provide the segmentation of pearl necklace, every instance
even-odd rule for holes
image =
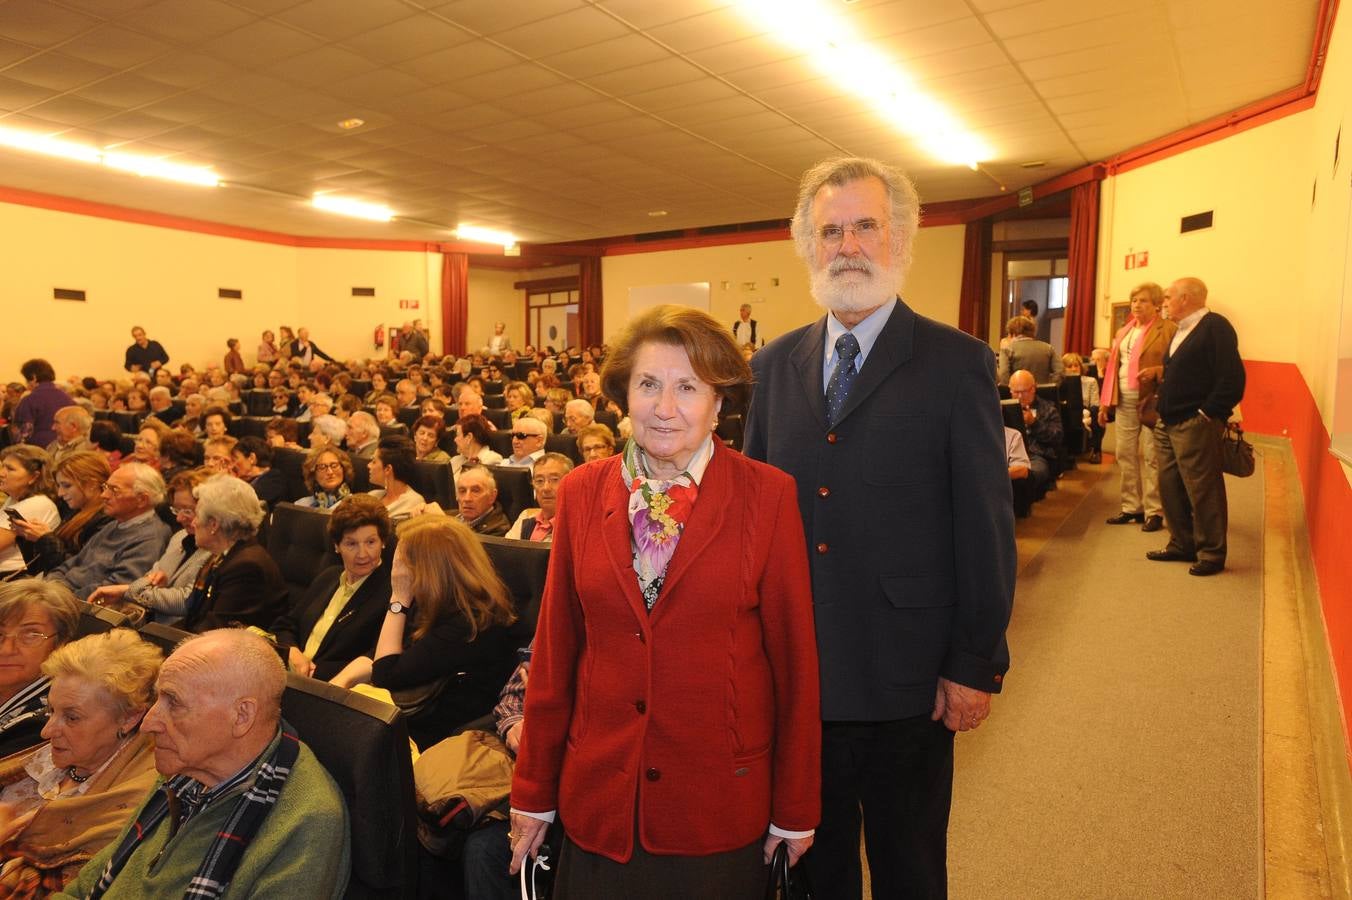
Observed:
[[[76,770],[76,766],[73,765],[66,768],[66,774],[71,780],[77,784],[82,784],[87,781],[92,777],[93,773],[82,775],[78,774]]]

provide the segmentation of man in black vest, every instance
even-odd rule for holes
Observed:
[[[1165,310],[1178,327],[1164,358],[1164,378],[1157,393],[1158,422],[1154,430],[1158,455],[1160,493],[1170,540],[1164,549],[1146,553],[1154,561],[1191,561],[1190,575],[1213,576],[1225,568],[1227,548],[1228,509],[1222,466],[1222,442],[1227,420],[1245,392],[1245,371],[1238,349],[1236,332],[1226,318],[1206,308],[1207,288],[1199,278],[1180,278],[1165,293]]]
[[[895,295],[910,262],[920,201],[902,173],[872,159],[834,159],[814,167],[803,178],[791,234],[810,269],[812,294],[830,313],[769,343],[751,359],[757,383],[747,418],[745,452],[795,475],[810,555],[821,684],[823,805],[814,845],[802,859],[814,887],[829,899],[861,897],[860,826],[865,830],[873,897],[937,898],[947,896],[946,835],[952,791],[954,733],[976,728],[989,715],[991,694],[999,691],[1010,661],[1004,635],[1011,611],[1015,570],[1014,524],[1005,443],[991,351],[983,342],[917,314]]]
[[[757,321],[751,318],[752,306],[744,303],[739,309],[739,319],[733,322],[732,327],[733,336],[739,346],[750,345],[754,347],[757,342]]]

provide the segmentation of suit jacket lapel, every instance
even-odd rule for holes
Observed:
[[[807,329],[791,352],[791,358],[799,376],[800,383],[805,395],[808,409],[814,416],[824,432],[829,425],[826,421],[825,394],[822,378],[824,345],[826,328],[824,316]]]
[[[733,451],[724,449],[715,438],[714,451],[700,484],[698,496],[666,572],[658,602],[654,608],[654,615],[660,614],[669,595],[680,580],[718,534],[722,526],[728,499],[732,492],[730,464],[725,455]]]
[[[867,399],[897,367],[909,361],[913,354],[913,343],[916,315],[904,302],[898,299],[897,303],[869,353],[840,413],[840,421],[844,420]]]
[[[604,479],[602,491],[602,527],[603,541],[614,575],[635,615],[641,621],[647,618],[647,608],[639,589],[637,575],[634,569],[632,538],[632,528],[628,518],[629,492],[619,474],[619,466],[614,466]]]

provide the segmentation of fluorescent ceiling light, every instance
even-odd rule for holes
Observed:
[[[63,140],[45,135],[34,134],[7,128],[0,128],[0,145],[31,152],[84,162],[97,163],[101,161],[102,153],[98,148]]]
[[[317,208],[327,211],[370,220],[389,222],[395,214],[390,208],[376,204],[324,194],[316,194],[313,198],[313,205]]]
[[[933,156],[944,161],[976,169],[979,162],[993,157],[992,149],[935,99],[918,89],[910,75],[870,46],[855,32],[846,19],[834,13],[817,0],[737,0],[740,12],[781,42],[806,55],[821,72],[836,81],[842,92],[865,99],[881,116]]]
[[[214,187],[219,185],[219,178],[215,172],[208,168],[181,165],[153,158],[120,153],[104,153],[103,162],[106,166],[146,177],[154,177],[197,185]]]
[[[499,244],[506,248],[514,245],[518,242],[515,236],[506,232],[469,225],[459,225],[456,230],[457,237],[469,241],[492,244]]]

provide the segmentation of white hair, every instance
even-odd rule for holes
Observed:
[[[253,488],[241,480],[232,476],[222,474],[213,476],[193,490],[193,495],[198,499],[197,515],[203,522],[215,520],[226,538],[232,540],[242,540],[255,535],[265,515],[263,507]]]
[[[348,424],[333,414],[326,414],[314,418],[312,422],[312,431],[318,431],[336,445],[342,442],[348,432]]]
[[[818,230],[812,216],[812,205],[818,193],[824,185],[842,186],[853,181],[872,177],[881,181],[887,192],[890,209],[888,226],[891,236],[893,254],[900,264],[899,268],[902,276],[908,271],[912,260],[913,240],[919,225],[920,201],[913,183],[898,169],[874,159],[841,157],[826,160],[809,169],[801,180],[797,206],[791,224],[791,232],[798,254],[811,264]]]
[[[588,421],[594,420],[595,413],[595,409],[589,401],[580,398],[576,398],[565,403],[565,413],[571,412],[576,413],[585,412]]]
[[[163,502],[166,494],[166,485],[160,473],[150,466],[139,462],[130,461],[122,464],[119,468],[126,468],[132,476],[132,491],[146,497],[150,502],[150,506],[157,506]]]

